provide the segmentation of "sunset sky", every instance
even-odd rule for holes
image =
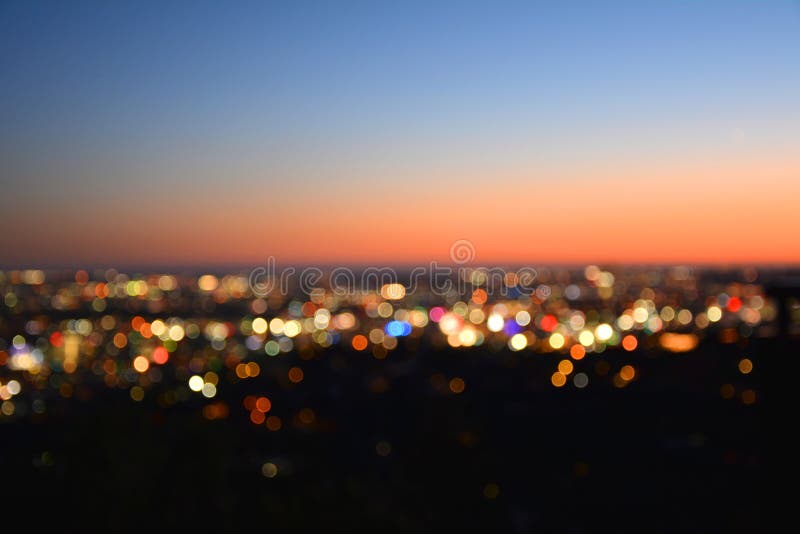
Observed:
[[[466,238],[475,244],[478,262],[629,262],[800,263],[800,3],[791,1],[725,2],[251,2],[1,2],[0,17],[0,266],[249,264],[274,255],[280,262],[413,262],[447,258],[451,242]]]

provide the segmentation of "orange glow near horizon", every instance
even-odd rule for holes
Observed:
[[[132,17],[124,6],[51,13],[19,3],[20,31],[2,33],[5,55],[0,114],[6,124],[0,145],[0,268],[75,267],[245,267],[274,257],[277,264],[401,265],[449,262],[451,243],[468,239],[476,250],[474,265],[528,264],[799,264],[800,125],[797,12],[790,3],[666,2],[587,3],[581,7],[518,1],[498,10],[481,5],[365,6],[350,10],[267,2],[231,13],[219,6],[183,10],[142,9],[144,18]]]
[[[271,255],[280,263],[407,263],[449,260],[450,244],[457,239],[469,239],[475,246],[477,264],[530,262],[541,263],[794,263],[800,262],[800,248],[791,245],[800,231],[796,210],[800,192],[800,161],[733,162],[729,164],[681,169],[673,166],[655,171],[633,170],[616,175],[601,170],[584,174],[580,179],[526,180],[523,172],[502,183],[485,177],[446,176],[424,185],[406,183],[392,189],[384,183],[358,188],[330,186],[273,199],[274,191],[231,191],[220,205],[220,195],[205,193],[182,199],[143,196],[118,208],[112,204],[93,206],[92,217],[72,206],[54,205],[52,217],[28,212],[11,213],[18,231],[2,236],[6,262],[29,266],[67,259],[79,264],[204,265],[262,264]]]

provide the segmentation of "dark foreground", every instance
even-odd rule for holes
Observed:
[[[69,531],[229,531],[257,527],[265,531],[498,532],[562,531],[739,532],[762,531],[765,452],[761,360],[777,341],[765,341],[747,348],[755,369],[745,377],[737,368],[743,348],[708,341],[689,354],[671,354],[648,348],[628,354],[616,349],[575,362],[575,371],[594,369],[602,359],[612,372],[634,360],[638,377],[621,389],[598,379],[585,388],[553,388],[548,379],[558,356],[483,351],[421,350],[412,355],[399,349],[382,362],[364,354],[329,352],[317,359],[301,362],[306,375],[301,389],[272,388],[270,371],[246,383],[254,394],[269,389],[274,407],[284,407],[282,429],[274,431],[251,423],[248,411],[241,407],[242,389],[228,400],[223,389],[217,399],[231,405],[229,418],[209,421],[202,416],[203,399],[163,407],[150,397],[134,404],[126,391],[106,390],[83,402],[79,393],[43,414],[9,420],[0,425],[0,468],[6,517],[18,516],[31,526],[59,526]],[[449,391],[446,380],[462,376],[467,387],[460,395]],[[289,357],[269,363],[281,372],[298,362]],[[753,404],[742,403],[741,392],[748,388],[757,393]],[[314,410],[301,421],[289,413],[311,405]],[[721,385],[732,384],[736,393],[728,400],[721,395]]]

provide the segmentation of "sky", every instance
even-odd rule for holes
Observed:
[[[269,255],[287,263],[408,263],[447,259],[454,240],[472,241],[478,263],[800,263],[800,221],[800,2],[789,1],[331,2],[48,2],[3,0],[0,13],[0,265],[15,267],[262,264]]]

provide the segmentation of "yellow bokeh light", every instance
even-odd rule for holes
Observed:
[[[531,317],[528,311],[522,310],[516,314],[515,319],[518,325],[523,326],[527,326],[531,321]]]
[[[504,320],[502,316],[498,314],[494,313],[488,317],[487,324],[487,328],[492,332],[498,332],[502,330],[504,326]]]
[[[512,336],[509,341],[509,345],[512,350],[517,351],[524,349],[527,345],[527,339],[524,334],[519,333]]]
[[[578,340],[582,345],[587,347],[592,345],[594,343],[595,337],[592,332],[588,330],[584,330],[579,334]]]
[[[16,380],[10,380],[6,385],[6,387],[11,396],[19,394],[21,390],[21,384]]]
[[[313,321],[315,328],[322,330],[328,328],[331,321],[331,315],[330,311],[324,308],[320,308],[315,312]]]
[[[216,290],[219,284],[217,277],[209,274],[201,276],[198,280],[198,286],[201,290],[210,292]]]
[[[163,321],[157,319],[152,322],[150,326],[151,331],[153,335],[157,336],[161,336],[167,331],[167,327]]]
[[[477,308],[470,311],[468,316],[468,320],[474,324],[480,324],[484,321],[486,317],[482,309]]]
[[[203,378],[198,375],[194,375],[189,379],[188,384],[190,389],[195,392],[198,392],[202,390],[204,383]]]
[[[369,336],[370,341],[376,344],[380,344],[383,342],[385,335],[382,329],[375,328],[370,331]]]
[[[266,333],[269,325],[265,319],[261,317],[258,317],[253,320],[252,327],[254,333],[258,334],[262,334]]]
[[[635,323],[633,317],[627,314],[624,314],[618,318],[616,323],[619,329],[625,331],[629,330],[633,328]]]
[[[642,307],[638,307],[633,310],[633,319],[638,323],[644,323],[648,320],[649,316],[648,310]]]
[[[394,310],[393,306],[389,302],[384,302],[379,304],[377,308],[378,315],[383,318],[388,318],[393,315]]]
[[[207,398],[211,398],[215,396],[217,392],[217,389],[215,385],[211,383],[204,383],[201,389],[202,394]]]
[[[384,299],[391,300],[397,300],[401,299],[405,296],[406,292],[405,288],[402,284],[396,283],[382,285],[381,291],[381,295]]]
[[[291,338],[296,336],[300,334],[301,330],[301,323],[296,320],[290,320],[285,323],[283,330],[284,335]]]
[[[708,320],[712,322],[716,322],[720,320],[722,316],[722,311],[720,307],[716,306],[710,306],[707,311],[707,316]]]
[[[597,326],[595,330],[595,337],[600,341],[604,342],[609,340],[613,335],[613,328],[608,324],[604,323]]]
[[[174,325],[169,328],[168,333],[168,337],[174,341],[180,341],[184,338],[185,334],[184,328],[180,325]]]
[[[136,357],[133,361],[133,365],[134,369],[140,373],[143,373],[147,371],[149,367],[149,360],[145,357],[140,355]]]
[[[285,325],[284,321],[280,318],[275,317],[269,323],[269,329],[272,334],[278,336],[283,334]]]
[[[454,313],[446,313],[441,318],[439,322],[439,328],[444,334],[450,336],[458,333],[462,327],[463,319],[458,315]]]
[[[549,342],[550,346],[554,349],[559,349],[563,347],[565,343],[565,337],[561,334],[556,332],[550,335]]]
[[[461,346],[473,346],[477,341],[477,332],[474,327],[468,326],[460,331],[458,335]]]

